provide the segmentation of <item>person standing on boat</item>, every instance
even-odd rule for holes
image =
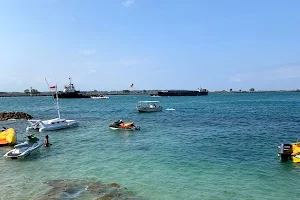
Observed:
[[[49,138],[47,134],[45,137],[44,143],[44,147],[45,146],[47,147],[51,145],[49,142],[48,138]]]

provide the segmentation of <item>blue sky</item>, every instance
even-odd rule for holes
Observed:
[[[51,84],[57,83],[59,89],[63,89],[63,85],[67,83],[70,75],[77,90],[117,90],[130,89],[129,84],[134,83],[135,90],[152,89],[196,89],[201,86],[211,91],[220,90],[238,89],[247,90],[252,87],[258,90],[281,89],[300,89],[300,1],[296,0],[266,0],[262,1],[214,0],[210,1],[194,0],[181,1],[167,0],[87,0],[83,1],[75,0],[5,0],[0,2],[0,68],[1,72],[0,85],[0,91],[23,91],[31,86],[41,91],[49,91],[45,79]]]

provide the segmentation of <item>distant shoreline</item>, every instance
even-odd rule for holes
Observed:
[[[91,96],[98,95],[144,95],[157,94],[157,92],[162,90],[134,90],[130,91],[126,90],[127,91],[81,91],[82,94]],[[249,91],[228,91],[224,90],[220,91],[210,91],[208,92],[212,94],[225,93],[229,93],[227,94],[234,93],[273,93],[296,92],[300,92],[299,88],[296,90],[269,90]],[[0,97],[19,97],[38,96],[53,96],[55,92],[39,92],[35,94],[30,94],[22,92],[0,92]]]

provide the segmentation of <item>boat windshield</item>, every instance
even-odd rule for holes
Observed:
[[[138,104],[138,106],[147,107],[153,108],[160,107],[160,102],[158,101],[139,101]]]

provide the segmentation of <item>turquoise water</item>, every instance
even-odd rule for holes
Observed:
[[[38,199],[51,188],[45,182],[52,180],[78,179],[98,180],[104,183],[117,183],[131,191],[137,196],[143,199],[276,199],[299,199],[300,171],[300,164],[286,163],[280,163],[277,154],[277,144],[284,142],[295,142],[300,136],[300,93],[255,93],[251,94],[211,94],[207,96],[193,97],[165,97],[155,98],[148,96],[112,96],[107,100],[85,99],[60,99],[61,116],[68,119],[74,119],[80,122],[79,127],[58,131],[48,132],[50,142],[54,144],[49,148],[42,147],[38,152],[23,160],[10,160],[0,157],[0,165],[1,175],[0,182],[1,194],[0,199]],[[36,118],[49,119],[57,116],[54,99],[50,97],[22,97],[18,98],[0,98],[0,111],[22,111],[32,115]],[[159,100],[164,108],[162,112],[152,113],[138,113],[135,108],[136,102],[140,100]],[[120,119],[127,121],[133,121],[141,127],[141,131],[130,132],[109,130],[108,126],[111,122]],[[18,142],[22,142],[26,134],[25,129],[28,124],[25,120],[0,122],[0,126],[12,127],[16,129],[18,136]],[[94,199],[85,192],[72,191],[69,195],[63,194],[59,198]],[[0,154],[4,155],[10,148],[1,147]],[[45,133],[36,133],[37,137],[44,138]],[[172,107],[176,110],[165,110]]]

